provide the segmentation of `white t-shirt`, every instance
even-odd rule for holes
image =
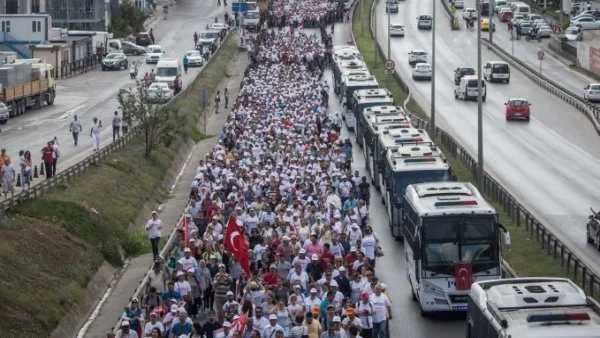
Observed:
[[[373,323],[379,323],[386,320],[386,315],[387,307],[392,306],[387,296],[383,294],[379,295],[374,294],[370,296],[370,301],[373,306],[373,312],[374,310],[373,319]]]
[[[366,303],[366,304],[361,301],[359,301],[356,310],[357,317],[359,317],[361,321],[361,323],[364,329],[372,329],[373,327],[373,318],[372,314],[368,314],[368,315],[363,314],[364,311],[368,311],[368,313],[372,313],[374,310],[374,305],[370,302]]]
[[[195,258],[191,257],[187,258],[184,256],[178,262],[182,264],[184,270],[186,271],[191,268],[197,268],[198,266],[198,264]]]
[[[366,257],[371,260],[375,259],[375,252],[376,240],[374,236],[372,235],[368,235],[363,238],[362,243],[362,247],[364,251]]]
[[[175,282],[174,285],[174,290],[180,293],[182,297],[184,297],[189,293],[191,292],[191,287],[189,283],[190,282],[184,281],[182,282]]]
[[[151,218],[147,223],[145,227],[145,228],[148,232],[151,239],[154,238],[161,237],[161,233],[160,229],[162,228],[163,224],[161,220],[157,219],[155,220]]]
[[[149,320],[145,325],[144,333],[147,335],[150,335],[151,333],[153,328],[157,328],[161,331],[159,332],[164,332],[164,327],[162,323],[157,321],[155,324],[152,324]]]

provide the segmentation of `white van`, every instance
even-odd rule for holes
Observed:
[[[157,82],[163,82],[168,84],[170,88],[174,88],[173,83],[176,77],[179,77],[180,85],[180,89],[182,86],[182,78],[181,80],[182,72],[182,66],[178,58],[162,58],[157,64],[156,70],[156,74],[155,78]]]
[[[459,83],[455,88],[454,93],[456,99],[469,100],[477,100],[478,96],[477,75],[468,75],[462,77]],[[481,87],[482,89],[482,101],[485,102],[486,100],[486,82],[482,79]]]
[[[120,40],[116,39],[109,39],[107,42],[106,47],[107,45],[106,52],[107,54],[114,53],[123,53],[123,48]]]
[[[490,61],[486,63],[483,69],[483,76],[485,80],[492,82],[504,82],[508,84],[510,81],[510,68],[508,63],[503,61]]]
[[[516,15],[530,15],[531,13],[531,9],[529,5],[524,3],[519,2],[519,3],[514,4],[514,6],[513,13]]]

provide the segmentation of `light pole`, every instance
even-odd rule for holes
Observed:
[[[373,27],[374,35],[373,46],[374,56],[373,54],[374,62],[373,60],[375,67],[377,64],[377,20],[373,20]],[[377,1],[379,0],[375,0],[375,6],[377,5]]]
[[[361,4],[360,18],[361,22],[361,36],[364,36],[364,20],[362,16],[363,16],[364,10],[364,0],[360,0]]]
[[[387,53],[387,59],[390,60],[391,60],[391,41],[390,28],[391,22],[390,24],[391,17],[389,7],[387,10],[387,24],[388,28],[387,30],[388,34],[387,39],[388,44]]]
[[[481,0],[477,0],[478,5],[477,18],[477,67],[477,78],[478,110],[478,156],[477,179],[480,189],[483,187],[483,174],[484,172],[483,167],[484,163],[483,152],[483,129],[482,82],[482,54],[481,47],[482,49],[481,36],[481,8],[482,10]]]
[[[488,10],[489,20],[489,42],[492,43],[493,43],[493,31],[494,27],[493,20],[493,7],[490,0],[490,2],[488,2],[488,6],[489,12]]]
[[[432,30],[432,68],[431,91],[431,105],[430,109],[431,123],[431,129],[430,131],[433,136],[434,141],[435,140],[436,134],[436,129],[435,110],[436,106],[435,101],[435,93],[436,85],[435,87],[436,75],[436,59],[435,61],[436,55],[436,20],[437,16],[436,11],[436,4],[438,0],[433,0],[433,5]]]

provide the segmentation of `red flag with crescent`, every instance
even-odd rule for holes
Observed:
[[[454,264],[455,280],[455,286],[457,291],[463,291],[470,290],[471,286],[473,282],[472,263],[470,262],[458,262]]]
[[[234,216],[230,216],[227,226],[226,232],[224,238],[224,244],[225,248],[235,256],[240,263],[241,266],[248,276],[250,276],[250,266],[249,261],[248,250],[244,234],[241,231],[238,225]]]
[[[248,313],[247,312],[243,314],[237,319],[232,323],[232,325],[231,329],[240,333],[241,334],[243,334],[245,330],[246,326],[246,322],[248,317]]]

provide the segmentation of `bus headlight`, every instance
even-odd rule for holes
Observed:
[[[422,286],[423,284],[423,292],[437,296],[444,297],[445,297],[445,293],[443,289],[440,287],[432,283],[427,281],[423,281]]]

